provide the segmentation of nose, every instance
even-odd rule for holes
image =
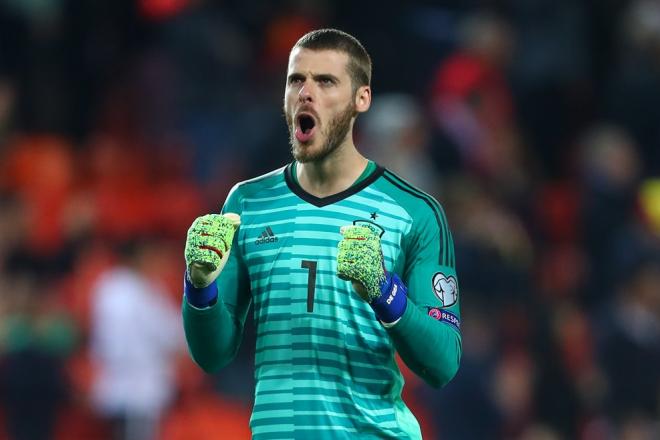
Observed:
[[[306,84],[300,88],[298,98],[300,103],[308,103],[313,101],[312,96],[311,89],[310,85]]]

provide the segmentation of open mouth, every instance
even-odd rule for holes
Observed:
[[[300,142],[308,142],[312,137],[314,133],[316,125],[316,120],[312,115],[305,113],[298,114],[295,135],[296,139]]]
[[[298,118],[298,122],[301,129],[304,134],[308,133],[313,129],[315,125],[315,121],[314,120],[311,116],[302,114]]]

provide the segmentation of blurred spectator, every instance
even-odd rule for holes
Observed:
[[[156,438],[157,427],[174,394],[174,368],[175,356],[182,351],[182,326],[177,308],[170,302],[161,286],[145,276],[151,262],[149,243],[126,243],[119,264],[100,276],[92,294],[91,353],[98,369],[92,391],[94,403],[100,414],[112,424],[113,438],[124,440],[146,440]]]
[[[62,409],[69,399],[69,388],[64,369],[64,361],[74,347],[76,334],[70,320],[54,308],[49,293],[38,291],[37,276],[33,273],[27,272],[15,275],[0,286],[0,295],[8,301],[0,309],[0,400],[6,409],[7,435],[14,440],[47,440],[52,438],[58,418]]]
[[[502,422],[501,429],[503,438],[518,437],[530,423],[534,416],[533,395],[533,384],[535,372],[533,363],[526,353],[521,351],[504,353],[495,369],[492,385],[492,391]]]
[[[27,213],[28,229],[27,244],[34,255],[45,257],[51,257],[59,251],[66,239],[63,221],[63,211],[74,187],[74,157],[71,144],[66,138],[53,135],[26,135],[14,137],[0,167],[3,175],[0,179],[0,185],[18,195],[23,202]]]
[[[489,313],[478,306],[471,306],[476,302],[468,300],[460,305],[465,318],[462,326],[463,330],[464,350],[460,369],[453,381],[443,389],[442,395],[427,390],[423,395],[428,402],[433,402],[433,414],[432,419],[436,419],[440,434],[437,439],[476,439],[492,437],[499,431],[502,421],[496,403],[496,398],[493,387],[493,371],[496,360],[497,343],[496,324],[495,320],[489,319]],[[478,420],[463,416],[468,413],[476,413],[480,415]],[[463,290],[466,298],[471,292]]]
[[[640,161],[634,141],[620,128],[609,126],[598,126],[587,132],[581,142],[580,159],[580,175],[582,187],[581,211],[581,231],[584,241],[584,247],[590,259],[590,271],[588,283],[584,298],[588,301],[600,300],[611,296],[613,292],[613,285],[620,270],[615,244],[620,233],[634,217],[637,193],[640,177]]]
[[[492,184],[504,194],[520,192],[527,181],[528,166],[515,119],[512,92],[506,80],[506,71],[511,57],[513,41],[510,26],[501,18],[491,14],[482,13],[468,16],[463,24],[458,47],[455,53],[444,59],[434,74],[431,95],[431,104],[435,122],[449,137],[458,148],[466,170]]]
[[[421,106],[412,96],[404,94],[385,94],[380,96],[375,100],[370,109],[360,120],[360,147],[365,146],[373,160],[409,181],[425,191],[437,194],[441,177],[430,154],[430,133],[426,117]]]
[[[309,1],[293,0],[286,0],[278,7],[276,12],[265,27],[263,53],[260,59],[261,67],[271,74],[281,70],[288,62],[290,49],[301,36],[314,29],[321,27],[326,18],[328,7],[327,0],[313,0]]]
[[[523,1],[510,1],[508,16],[516,44],[509,70],[509,84],[515,96],[516,112],[516,121],[519,125],[524,142],[534,154],[534,164],[543,176],[554,179],[565,175],[567,157],[571,152],[572,141],[585,125],[593,121],[593,84],[589,76],[593,53],[589,49],[592,26],[589,22],[589,7],[596,10],[600,7],[607,10],[615,9],[620,1],[592,2],[543,0]]]
[[[634,138],[637,143],[637,148],[642,159],[641,164],[647,173],[660,173],[660,128],[652,110],[660,107],[660,4],[652,0],[636,0],[629,3],[618,26],[617,65],[611,70],[603,97],[604,105],[603,112],[604,116],[624,127]]]
[[[146,102],[161,113],[166,109],[174,113],[174,127],[163,126],[158,132],[167,129],[181,133],[190,141],[187,147],[192,150],[187,154],[193,159],[194,175],[199,182],[207,183],[219,178],[225,173],[231,175],[232,167],[239,167],[243,157],[238,153],[244,146],[240,144],[241,133],[237,131],[240,115],[235,109],[245,104],[244,91],[235,85],[249,75],[249,62],[254,52],[255,41],[251,39],[229,9],[207,0],[195,0],[179,14],[163,24],[161,31],[162,44],[153,48],[164,52],[159,64],[152,69],[153,77],[160,79],[159,84],[149,83],[154,93],[147,96]],[[169,106],[158,108],[164,96]],[[234,158],[230,163],[223,159],[230,155]]]
[[[619,423],[628,423],[632,417],[646,421],[657,420],[660,413],[660,256],[656,249],[655,253],[639,255],[638,260],[630,267],[619,267],[626,275],[619,287],[617,296],[609,302],[598,322],[599,346],[599,358],[607,376],[607,414]]]
[[[529,289],[530,275],[535,250],[523,222],[492,194],[492,189],[480,184],[477,180],[469,178],[457,178],[447,181],[447,197],[443,202],[450,222],[453,226],[454,238],[457,260],[462,262],[462,266],[457,267],[461,288],[488,305],[500,304],[500,301],[515,302],[524,297]]]

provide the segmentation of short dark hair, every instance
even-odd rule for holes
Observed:
[[[346,53],[349,58],[347,69],[352,81],[354,91],[359,87],[370,85],[371,79],[372,67],[371,58],[361,43],[354,37],[347,33],[337,29],[328,28],[315,30],[306,34],[297,41],[293,48],[297,47],[316,51],[321,50],[334,50]]]

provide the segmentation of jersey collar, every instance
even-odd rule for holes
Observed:
[[[374,170],[365,178],[343,191],[329,196],[320,198],[306,192],[299,184],[293,175],[294,165],[291,163],[286,166],[284,174],[286,183],[291,191],[305,201],[315,206],[320,207],[326,206],[335,203],[351,196],[357,193],[368,186],[380,177],[384,173],[385,169],[377,164]]]

